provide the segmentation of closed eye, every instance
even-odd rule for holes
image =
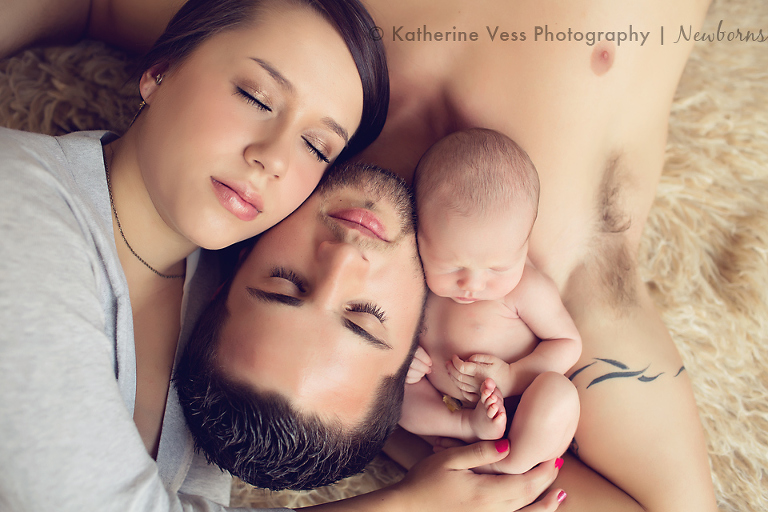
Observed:
[[[306,285],[304,280],[297,275],[294,271],[287,269],[283,267],[274,267],[270,273],[270,277],[283,279],[288,281],[292,283],[301,294],[306,293]]]
[[[349,305],[347,309],[353,312],[366,313],[371,315],[377,318],[379,322],[384,323],[387,319],[385,314],[383,310],[375,304],[369,303],[361,303],[359,304],[353,304]]]
[[[302,137],[305,143],[312,154],[317,158],[319,162],[329,164],[330,160],[327,155],[326,155],[310,142],[306,137]]]
[[[246,91],[240,87],[236,87],[236,93],[240,96],[249,104],[255,106],[261,110],[269,112],[272,112],[272,109],[264,103],[260,101]]]

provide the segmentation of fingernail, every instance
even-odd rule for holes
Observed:
[[[561,503],[566,499],[567,495],[565,491],[560,491],[557,496],[557,499],[558,503]]]
[[[555,464],[556,469],[560,469],[563,465],[564,463],[564,459],[560,458],[557,458]]]
[[[509,441],[505,439],[504,440],[500,440],[495,442],[495,447],[498,452],[498,453],[502,453],[506,452],[509,448]]]

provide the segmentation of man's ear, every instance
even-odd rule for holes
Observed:
[[[259,237],[258,235],[251,238],[238,243],[240,247],[237,261],[236,265],[236,269],[240,269],[239,268],[247,258],[250,253],[254,247]]]
[[[161,86],[164,75],[168,69],[168,65],[164,63],[162,64],[155,64],[144,72],[141,76],[139,84],[140,93],[143,99],[146,104],[151,104],[151,99],[154,94]]]

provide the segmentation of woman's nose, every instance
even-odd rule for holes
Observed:
[[[288,171],[291,158],[291,144],[288,136],[283,133],[274,133],[269,136],[253,142],[246,147],[245,154],[245,158],[249,165],[255,166],[260,172],[271,178],[278,179],[284,178]]]

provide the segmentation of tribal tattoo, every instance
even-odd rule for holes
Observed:
[[[595,358],[594,362],[588,364],[576,370],[570,377],[571,382],[578,375],[586,369],[596,365],[602,366],[604,364],[608,364],[611,370],[595,378],[587,385],[587,389],[592,386],[612,379],[623,378],[635,378],[639,381],[645,383],[654,381],[665,373],[651,374],[645,373],[650,369],[650,364],[643,369],[637,370],[630,369],[626,364],[613,359]],[[686,368],[682,365],[674,376],[675,377],[679,376]]]

